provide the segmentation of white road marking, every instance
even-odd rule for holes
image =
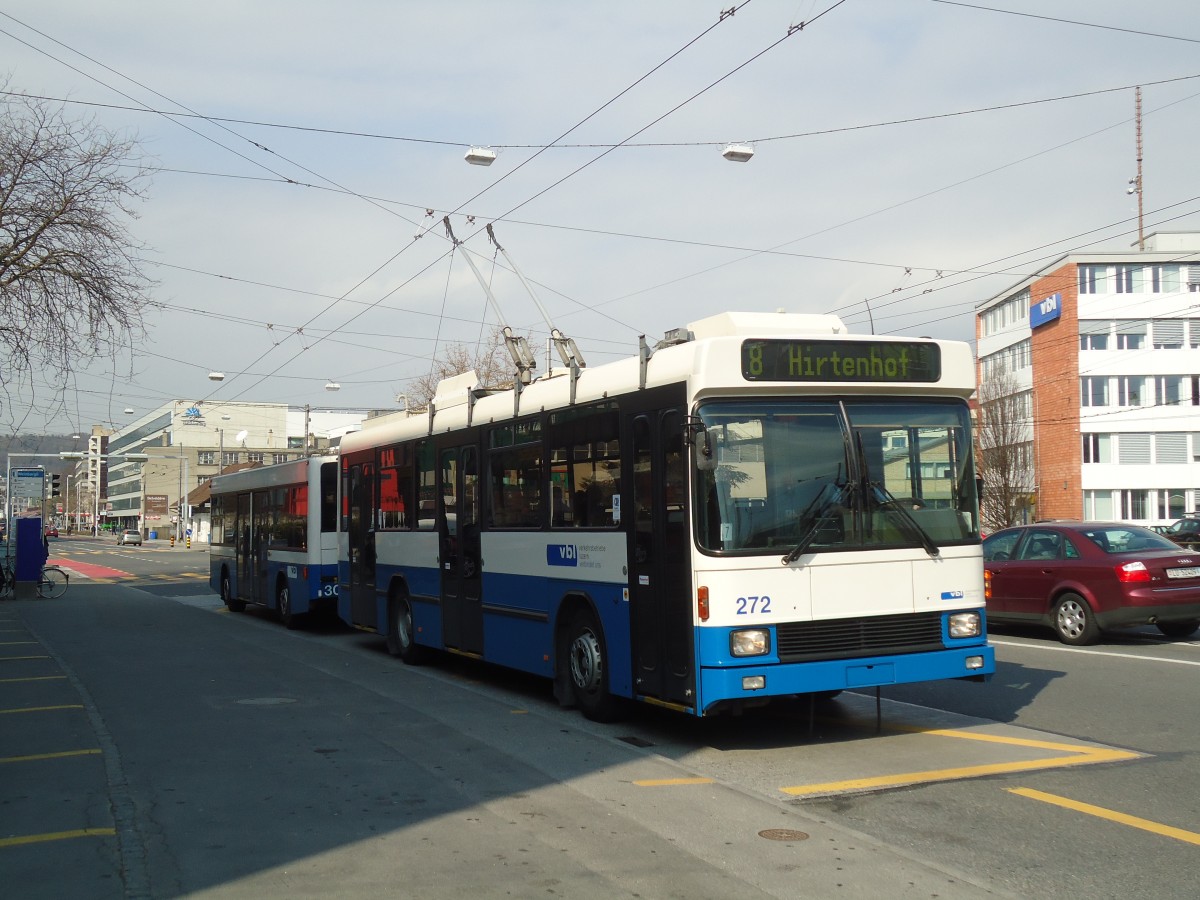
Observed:
[[[1051,644],[1027,643],[1008,641],[999,641],[989,638],[989,643],[996,646],[1005,646],[1018,647],[1026,649],[1039,649],[1058,652],[1076,653],[1109,657],[1129,659],[1145,662],[1200,666],[1200,661],[1158,658],[1118,652],[1061,646]],[[1190,643],[1185,646],[1194,646]]]

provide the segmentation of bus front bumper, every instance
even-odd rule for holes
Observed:
[[[948,648],[940,651],[861,658],[812,661],[800,663],[755,662],[748,660],[742,665],[717,668],[702,667],[700,671],[700,697],[703,711],[729,701],[753,701],[767,698],[951,679],[989,680],[995,669],[994,648],[982,645]]]

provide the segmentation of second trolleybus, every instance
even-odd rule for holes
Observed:
[[[977,493],[968,398],[975,385],[973,358],[965,343],[850,335],[836,316],[727,313],[690,324],[635,357],[588,369],[571,368],[498,393],[480,390],[472,372],[443,381],[425,414],[379,416],[343,439],[340,452],[339,614],[349,625],[385,636],[390,650],[410,663],[440,649],[552,678],[557,696],[594,719],[610,718],[625,697],[701,716],[778,697],[951,678],[984,680],[995,670],[986,636]]]
[[[336,500],[338,463],[335,458],[310,457],[216,476],[211,482],[210,584],[231,611],[241,611],[249,604],[257,604],[274,611],[289,628],[297,626],[305,615],[323,608],[335,609],[337,589]]]

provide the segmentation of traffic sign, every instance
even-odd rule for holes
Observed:
[[[44,484],[45,474],[42,468],[15,468],[11,470],[10,495],[13,500],[32,500],[41,501],[44,495]]]

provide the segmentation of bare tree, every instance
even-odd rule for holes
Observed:
[[[983,382],[979,388],[978,433],[981,469],[984,485],[981,507],[981,513],[984,529],[989,532],[1027,521],[1034,504],[1036,487],[1033,460],[1031,394],[1021,388],[1011,373],[1001,373]]]
[[[0,96],[0,344],[6,381],[16,381],[36,371],[45,379],[62,384],[82,359],[111,354],[141,335],[152,282],[141,272],[137,246],[126,229],[150,171],[134,140],[111,133],[89,120],[70,120],[61,108],[31,97],[10,94]]]
[[[487,338],[473,348],[459,343],[446,345],[438,358],[433,361],[430,371],[407,382],[405,392],[411,408],[416,408],[427,404],[435,395],[438,383],[443,379],[474,370],[479,378],[480,385],[487,388],[502,388],[511,387],[514,374],[514,366],[505,346],[505,338],[501,328],[495,327]]]

